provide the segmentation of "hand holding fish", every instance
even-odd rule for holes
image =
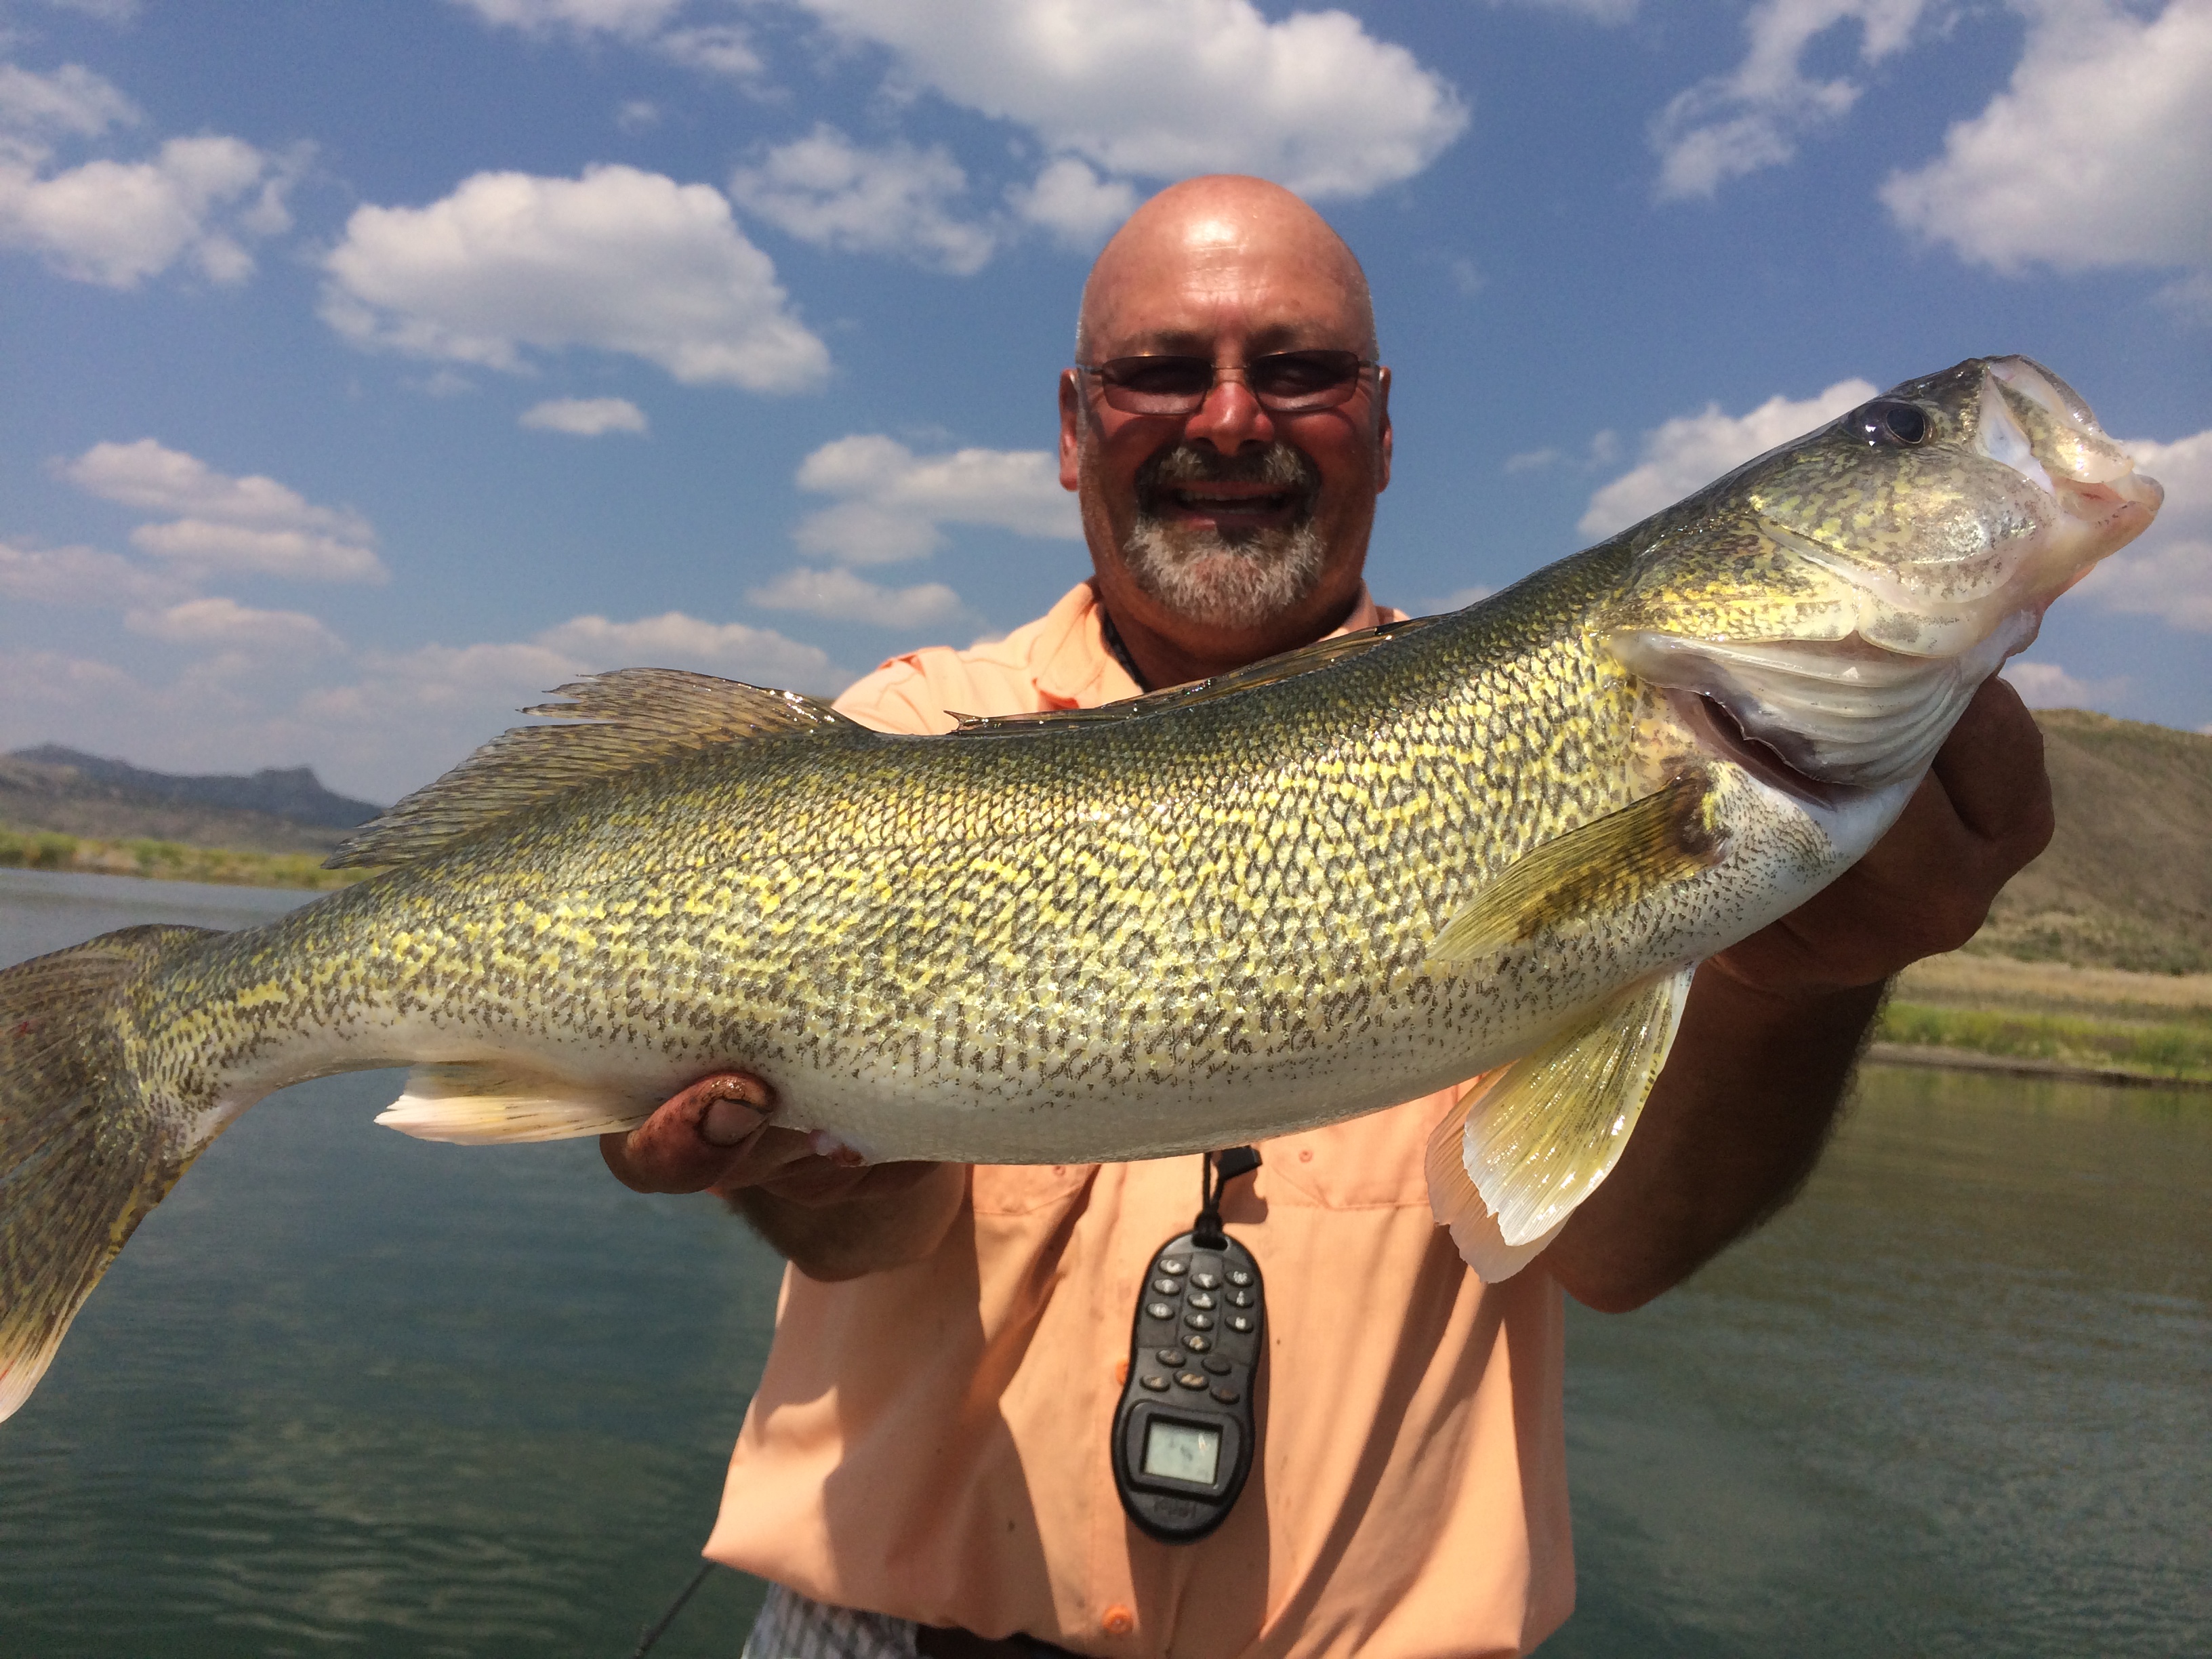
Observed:
[[[2011,686],[1994,678],[1980,687],[1897,823],[1857,864],[1796,910],[1706,961],[1694,982],[1668,1064],[1648,1099],[1638,1131],[1607,1182],[1580,1206],[1542,1261],[1580,1301],[1607,1311],[1627,1311],[1665,1291],[1784,1206],[1810,1172],[1832,1129],[1849,1075],[1887,979],[1916,959],[1959,947],[1978,928],[1998,890],[2047,844],[2053,824],[2039,730]]]

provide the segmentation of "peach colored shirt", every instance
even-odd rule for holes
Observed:
[[[935,1254],[907,1267],[833,1285],[787,1272],[772,1355],[743,1425],[707,1555],[824,1601],[1001,1638],[1020,1631],[1090,1655],[1232,1659],[1360,1655],[1365,1659],[1524,1653],[1572,1610],[1573,1576],[1563,1444],[1561,1291],[1540,1268],[1488,1286],[1467,1270],[1427,1206],[1422,1150],[1453,1091],[1261,1146],[1262,1169],[1231,1187],[1224,1220],[1258,1257],[1267,1286],[1269,1352],[1255,1393],[1261,1451],[1237,1506],[1218,1532],[1195,1545],[1162,1545],[1127,1522],[1113,1486],[1108,1441],[1139,1287],[1154,1248],[1189,1225],[1199,1205],[1200,1160],[1194,1156],[1113,1166],[975,1167],[968,1201]],[[1139,690],[1105,647],[1088,582],[1036,623],[969,652],[927,648],[892,660],[847,691],[838,706],[884,729],[943,732],[956,713],[997,714],[1109,702]],[[1346,630],[1391,618],[1364,594]]]

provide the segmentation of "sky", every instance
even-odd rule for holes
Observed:
[[[1597,539],[1891,384],[1975,355],[2025,352],[2069,379],[2169,490],[2160,524],[2065,598],[2010,676],[2032,702],[2212,730],[2212,0],[1412,0],[1338,10],[1242,0],[0,0],[0,750],[53,741],[173,772],[312,764],[333,787],[384,802],[428,781],[553,688],[589,672],[653,663],[829,694],[898,651],[997,635],[1041,613],[1088,570],[1072,499],[1056,483],[1054,398],[1089,259],[1136,202],[1193,173],[1254,172],[1306,194],[1360,253],[1375,289],[1398,447],[1368,567],[1378,599],[1418,611],[1457,605]]]

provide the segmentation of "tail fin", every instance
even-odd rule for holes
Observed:
[[[186,1143],[183,1124],[144,1093],[143,1046],[127,1034],[126,992],[157,963],[210,936],[206,929],[156,926],[130,928],[0,971],[0,1419],[13,1414],[44,1374],[75,1314],[140,1221],[166,1196],[198,1149]]]

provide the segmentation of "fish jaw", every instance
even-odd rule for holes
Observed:
[[[1895,388],[1823,429],[1760,458],[1700,495],[1717,529],[1655,535],[1636,553],[1628,592],[1610,618],[1609,647],[1632,676],[1708,706],[1705,736],[1753,770],[1805,799],[1834,802],[1838,790],[1883,788],[1921,776],[1980,684],[2037,636],[2046,608],[2100,561],[2134,538],[2154,520],[2164,493],[2101,428],[2072,388],[2031,359],[1978,359]],[[1909,445],[1893,437],[1893,426],[1917,434]]]

